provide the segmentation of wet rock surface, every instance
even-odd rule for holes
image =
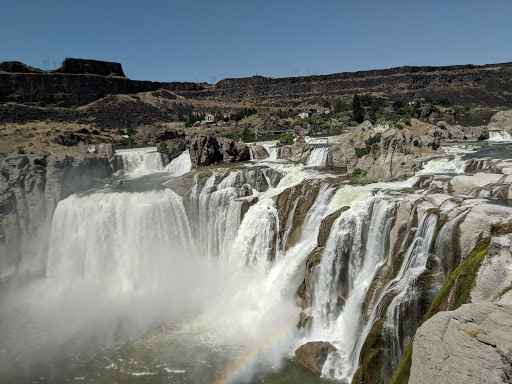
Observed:
[[[331,343],[322,341],[316,341],[312,342],[309,342],[305,344],[298,348],[295,352],[295,358],[297,362],[310,370],[315,373],[320,375],[322,373],[322,369],[327,358],[329,353],[334,352],[337,350]]]

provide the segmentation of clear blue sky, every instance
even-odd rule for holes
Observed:
[[[121,62],[126,75],[132,79],[160,81],[211,81],[212,77],[218,80],[228,77],[242,77],[256,75],[283,77],[294,75],[321,74],[412,65],[480,64],[512,61],[512,0],[428,0],[351,0],[284,1],[276,0],[166,0],[145,1],[119,0],[0,0],[0,61],[17,60],[42,69],[44,59],[60,64],[66,56]]]

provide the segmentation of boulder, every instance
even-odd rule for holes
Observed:
[[[222,156],[219,150],[219,145],[217,141],[214,137],[210,136],[203,135],[199,135],[192,139],[189,148],[192,167],[203,166],[212,165],[210,164],[216,163],[222,160]]]
[[[299,347],[295,352],[295,357],[297,362],[310,370],[316,374],[321,375],[323,366],[328,357],[329,353],[336,352],[337,350],[331,343],[322,341],[312,341],[314,342],[309,342]]]
[[[488,125],[489,128],[493,128],[504,129],[510,131],[512,131],[512,110],[509,110],[505,111],[501,111],[492,116]]]
[[[183,138],[177,138],[165,141],[167,148],[167,153],[162,153],[162,157],[165,166],[173,160],[182,154],[186,149],[186,140]]]
[[[313,149],[313,147],[308,144],[304,143],[295,143],[292,145],[286,145],[281,147],[280,154],[280,158],[292,161],[297,162],[305,163],[310,154]]]
[[[512,378],[510,374],[512,365],[512,306],[487,302],[482,302],[463,305],[455,311],[440,312],[424,323],[417,331],[414,339],[409,384],[464,383],[468,384],[509,382]]]
[[[264,146],[260,145],[255,145],[250,147],[249,148],[251,153],[254,160],[261,160],[265,159],[269,157],[269,155],[267,151]]]
[[[464,127],[457,125],[453,126],[449,124],[444,121],[440,121],[428,131],[430,135],[433,131],[437,130],[443,139],[448,140],[456,140],[460,141],[465,140],[485,140],[489,138],[489,131],[488,127],[484,126],[472,126]]]
[[[247,145],[243,143],[235,143],[232,139],[222,138],[217,138],[220,154],[221,152],[223,162],[227,162],[228,163],[249,160],[250,156],[249,149]]]

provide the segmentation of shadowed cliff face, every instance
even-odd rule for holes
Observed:
[[[125,77],[120,63],[112,63],[93,60],[75,59],[66,59],[60,69],[53,71],[42,71],[17,62],[0,63],[0,103],[11,102],[30,103],[40,106],[57,105],[61,106],[84,105],[110,94],[130,94],[165,89],[190,99],[218,99],[259,101],[271,99],[292,104],[298,100],[305,101],[318,97],[330,97],[360,93],[377,93],[383,96],[392,98],[403,97],[447,97],[459,104],[477,103],[484,105],[512,105],[512,95],[508,92],[512,84],[512,63],[492,64],[481,66],[466,65],[437,67],[399,67],[390,69],[340,73],[327,75],[283,78],[270,78],[255,76],[250,78],[228,79],[220,81],[215,85],[186,82],[155,82],[131,80]]]
[[[166,83],[131,80],[125,77],[121,64],[117,63],[79,59],[66,59],[63,63],[62,67],[54,71],[43,71],[30,67],[18,62],[8,62],[0,63],[0,103],[10,102],[25,103],[41,106],[60,106],[65,107],[86,105],[107,95],[124,94],[132,94],[142,92],[155,91],[159,89],[184,92],[202,90],[205,85],[188,82],[174,82]]]
[[[447,96],[457,102],[466,103],[472,100],[491,105],[495,103],[512,103],[512,97],[492,95],[492,91],[503,91],[510,88],[512,81],[512,63],[501,64],[478,66],[468,65],[436,67],[399,67],[390,69],[340,73],[328,75],[284,78],[268,78],[256,76],[250,78],[226,79],[217,83],[215,90],[215,97],[263,99],[269,98],[281,100],[297,98],[310,98],[316,96],[337,96],[345,94],[364,93],[378,93],[388,97],[399,97],[406,96],[413,97],[417,95],[434,97]]]

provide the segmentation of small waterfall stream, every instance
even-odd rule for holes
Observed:
[[[327,157],[329,149],[329,147],[317,147],[312,150],[312,151],[309,157],[308,157],[306,165],[310,166],[325,167],[327,161]]]
[[[499,131],[489,131],[489,139],[486,141],[495,142],[512,142],[512,135],[508,132],[505,130],[501,130]]]

